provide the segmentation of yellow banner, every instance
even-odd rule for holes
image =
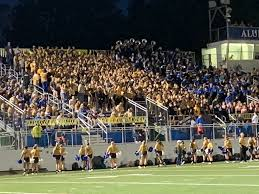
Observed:
[[[135,123],[142,124],[146,122],[146,117],[144,116],[137,116],[135,117],[107,117],[99,118],[103,123],[108,124],[125,124],[123,123],[130,124]]]
[[[52,126],[59,125],[64,126],[77,125],[79,124],[79,120],[77,119],[69,118],[66,118],[62,119],[52,119],[36,120],[26,120],[25,122],[26,126],[32,127],[37,125],[37,124],[41,126]]]

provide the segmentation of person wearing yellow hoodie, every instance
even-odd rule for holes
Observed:
[[[40,141],[42,134],[42,127],[38,124],[34,126],[31,132],[31,134],[35,142],[34,143],[38,145],[40,145]]]

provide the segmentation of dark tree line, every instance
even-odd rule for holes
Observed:
[[[67,46],[69,45],[84,48],[92,48],[105,49],[110,47],[112,43],[119,39],[130,38],[146,38],[150,40],[155,40],[161,45],[168,48],[173,48],[177,47],[190,50],[199,51],[201,47],[205,46],[208,39],[208,8],[207,0],[129,0],[127,13],[123,12],[118,6],[118,0],[19,0],[18,4],[12,10],[10,15],[11,27],[9,24],[5,31],[6,40],[12,41],[14,45],[18,45],[22,47],[30,47],[33,45],[48,45]],[[233,16],[239,20],[248,20],[255,23],[259,21],[259,0],[251,0],[247,1],[239,0],[234,0],[232,5],[233,9]]]

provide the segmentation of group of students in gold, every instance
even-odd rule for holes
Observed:
[[[21,160],[23,157],[23,175],[28,175],[30,170],[31,168],[32,170],[32,174],[37,174],[39,170],[39,165],[38,165],[40,160],[40,156],[41,150],[37,147],[39,146],[35,144],[31,150],[30,150],[26,145],[22,151],[21,156]]]
[[[250,136],[247,141],[246,141],[244,133],[241,133],[239,138],[240,154],[240,161],[241,163],[246,162],[248,158],[247,157],[247,151],[249,151],[250,158],[249,160],[251,161],[259,158],[258,152],[257,150],[259,142],[257,137]]]
[[[143,140],[137,152],[138,153],[140,154],[139,167],[140,168],[145,168],[147,166],[148,152],[149,147],[148,149],[147,142]],[[155,145],[154,148],[156,155],[156,157],[158,164],[159,167],[165,165],[162,158],[164,150],[164,146],[162,142],[159,140],[157,140]]]
[[[23,159],[23,175],[27,175],[30,173],[30,169],[32,174],[38,174],[39,170],[39,163],[41,159],[41,155],[42,149],[41,151],[36,143],[31,150],[27,147],[29,146],[25,146],[21,153],[21,159]],[[65,155],[68,153],[65,151],[65,147],[61,144],[57,143],[56,144],[53,149],[52,153],[54,158],[55,158],[56,164],[56,173],[58,173],[64,171],[65,167]]]
[[[22,151],[21,155],[21,159],[23,159],[24,170],[23,174],[28,175],[31,168],[32,170],[32,174],[37,174],[39,170],[39,164],[41,153],[41,151],[36,144],[31,150],[26,146]],[[204,136],[202,146],[199,150],[195,139],[191,140],[189,147],[191,155],[191,160],[193,164],[197,163],[197,151],[201,152],[203,156],[203,163],[208,161],[210,165],[213,161],[213,145],[212,140]],[[247,162],[247,157],[246,152],[249,151],[250,155],[250,160],[257,159],[256,148],[258,147],[258,143],[257,138],[253,137],[249,137],[246,142],[244,133],[241,133],[239,138],[240,152],[240,162]],[[85,144],[87,145],[82,145],[79,150],[79,155],[82,162],[82,167],[84,171],[86,169],[92,172],[93,168],[92,160],[93,158],[93,150],[89,143]],[[52,152],[54,159],[55,157],[56,173],[64,171],[65,160],[65,156],[67,153],[64,146],[57,142]],[[110,158],[110,165],[112,170],[117,168],[117,161],[118,153],[120,152],[118,147],[113,140],[108,147],[106,151]],[[140,156],[139,164],[139,168],[145,168],[147,165],[148,157],[148,153],[149,149],[146,141],[143,141],[139,147],[137,152]],[[177,155],[176,164],[181,166],[184,162],[184,156],[186,153],[186,149],[185,145],[183,141],[178,140],[176,146],[176,153]],[[165,165],[163,161],[164,149],[164,144],[159,140],[157,140],[154,147],[158,164],[159,167]],[[233,146],[231,141],[229,137],[225,137],[224,142],[225,158],[226,164],[233,159]]]

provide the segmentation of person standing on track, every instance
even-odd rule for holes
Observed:
[[[159,167],[163,166],[164,164],[162,157],[163,155],[164,147],[163,143],[159,140],[157,140],[155,146],[156,157],[159,163],[158,166]]]
[[[178,140],[176,146],[175,151],[177,155],[176,161],[176,165],[179,166],[182,164],[182,160],[183,150],[183,146],[181,145],[182,143],[181,142],[183,141]]]
[[[39,164],[40,154],[41,150],[39,149],[37,144],[36,143],[31,151],[32,165],[32,174],[36,173],[35,174],[37,175],[39,171]]]
[[[196,164],[197,162],[197,151],[198,147],[194,138],[190,143],[191,158],[191,162],[192,160],[191,164]]]
[[[111,141],[111,145],[107,148],[106,154],[110,155],[111,159],[110,161],[111,163],[111,170],[117,169],[117,154],[119,151],[119,150],[117,146],[114,141]]]
[[[23,171],[23,175],[27,175],[29,174],[30,166],[30,162],[31,152],[28,148],[28,146],[25,146],[23,150],[22,151],[21,156],[21,160],[23,157],[23,167],[24,167]]]
[[[212,157],[213,151],[213,144],[211,140],[212,139],[208,139],[207,149],[205,151],[207,155],[209,162],[208,164],[212,164],[213,160],[213,155]]]
[[[145,139],[140,146],[138,152],[139,154],[140,152],[141,156],[139,164],[139,168],[146,168],[147,164],[147,157],[148,149]]]
[[[53,152],[52,152],[53,154],[54,159],[55,157],[56,165],[56,173],[62,172],[61,171],[61,150],[59,142],[58,144],[57,142],[54,148],[53,147]]]
[[[224,147],[226,152],[225,155],[225,159],[226,163],[229,163],[230,160],[231,162],[233,154],[232,143],[229,138],[229,137],[226,136],[224,142]]]
[[[89,143],[88,142],[85,148],[85,154],[87,157],[86,165],[89,171],[93,171],[92,159],[93,157],[93,150]]]
[[[82,166],[82,170],[83,172],[86,168],[86,164],[85,153],[85,147],[83,144],[80,148],[78,153],[80,157],[82,165],[81,168]]]
[[[248,150],[250,154],[250,161],[253,161],[254,159],[254,150],[256,146],[256,144],[255,140],[252,135],[251,135],[248,140],[247,147],[248,145]]]
[[[63,172],[65,169],[65,156],[67,153],[64,146],[61,144],[60,147],[61,161],[60,160],[61,164],[61,169],[59,169]]]
[[[240,163],[246,162],[247,160],[246,153],[247,149],[246,144],[244,137],[244,133],[240,133],[239,143],[240,147]]]
[[[201,150],[203,153],[203,162],[201,163],[205,163],[207,156],[206,152],[204,151],[207,149],[208,143],[208,139],[209,138],[205,137],[204,138]]]

